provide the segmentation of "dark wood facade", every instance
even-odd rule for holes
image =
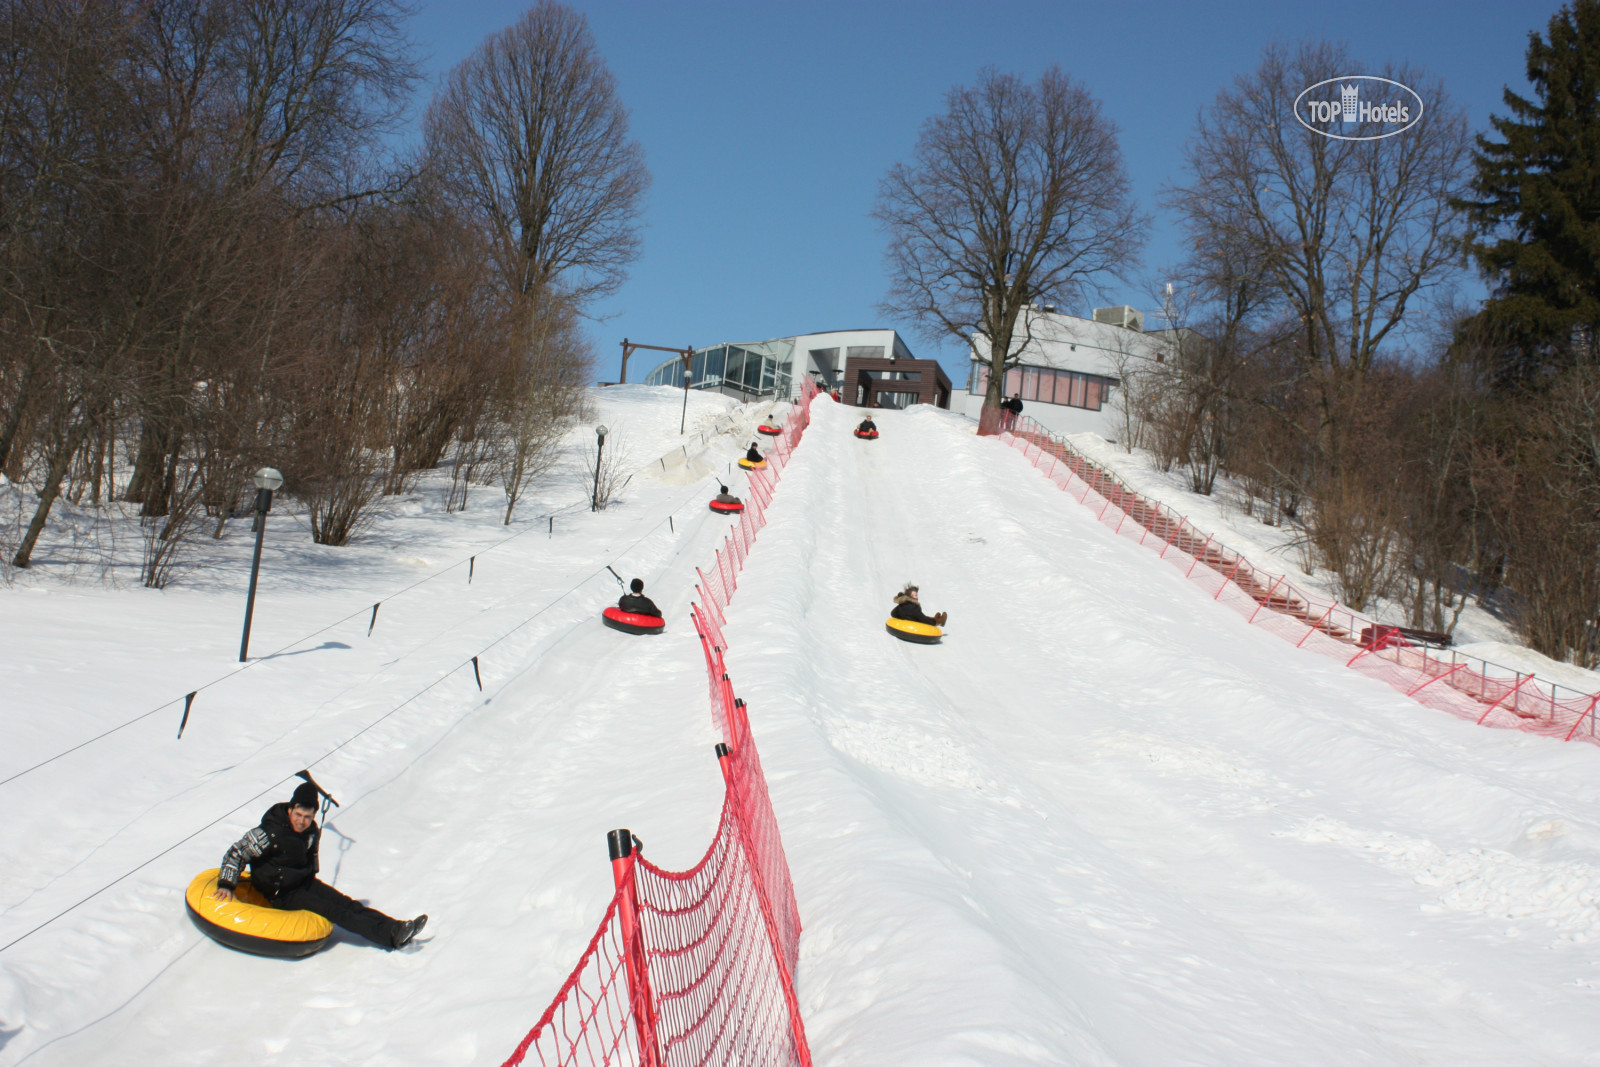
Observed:
[[[936,360],[875,358],[847,360],[840,399],[846,405],[868,407],[903,408],[915,403],[925,403],[948,409],[952,390],[951,381]]]

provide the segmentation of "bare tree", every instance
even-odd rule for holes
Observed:
[[[910,163],[896,163],[881,183],[874,215],[889,239],[891,289],[883,310],[910,316],[930,339],[947,335],[987,349],[990,372],[979,433],[995,433],[1005,372],[1028,339],[1024,309],[1045,297],[1066,301],[1078,298],[1104,274],[1122,275],[1134,262],[1147,225],[1134,208],[1114,126],[1086,90],[1054,67],[1033,84],[991,68],[983,71],[976,86],[955,88],[947,95],[947,112],[925,122]]]
[[[567,421],[566,414],[579,408],[577,382],[562,387],[560,368],[587,367],[592,360],[592,349],[578,328],[575,316],[566,304],[555,301],[538,310],[540,321],[521,331],[534,339],[527,362],[514,371],[501,398],[495,449],[495,465],[506,496],[505,524],[509,526],[516,506],[532,479],[552,469],[560,457],[560,444]]]
[[[1294,102],[1302,90],[1360,67],[1339,46],[1307,42],[1291,52],[1276,45],[1267,49],[1259,69],[1222,92],[1201,117],[1187,153],[1188,183],[1167,193],[1167,202],[1181,212],[1200,259],[1231,259],[1272,289],[1270,304],[1299,325],[1301,341],[1295,350],[1303,383],[1314,399],[1314,424],[1302,428],[1328,462],[1338,466],[1343,439],[1359,418],[1367,376],[1385,343],[1391,342],[1418,301],[1443,288],[1459,273],[1463,222],[1452,202],[1466,190],[1470,141],[1463,112],[1452,104],[1440,83],[1408,68],[1386,70],[1386,76],[1417,89],[1426,101],[1426,115],[1414,129],[1378,140],[1332,140],[1294,120]]]
[[[488,38],[478,50],[454,69],[424,117],[428,153],[486,234],[508,289],[527,296],[554,287],[580,307],[616,290],[624,280],[626,267],[638,254],[637,225],[649,179],[640,146],[628,136],[628,114],[616,95],[615,80],[598,51],[584,16],[554,0],[541,0],[512,26]]]

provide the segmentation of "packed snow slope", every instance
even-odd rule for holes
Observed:
[[[877,413],[879,441],[850,437],[857,412],[819,400],[728,611],[729,671],[751,711],[805,922],[797,990],[818,1067],[852,1064],[1592,1063],[1600,1026],[1600,751],[1457,721],[1245,624],[1047,482],[1019,454],[935,409]],[[591,935],[612,889],[603,833],[628,825],[658,865],[687,868],[710,840],[722,797],[700,653],[685,613],[695,577],[728,526],[704,506],[738,444],[731,436],[696,463],[636,481],[609,512],[566,512],[553,537],[528,536],[479,559],[474,584],[433,582],[387,604],[370,639],[364,616],[202,694],[182,743],[167,712],[78,750],[0,790],[0,1063],[448,1064],[501,1061],[551,998]],[[159,597],[169,613],[152,624],[147,593],[42,597],[52,607],[16,621],[32,593],[16,589],[0,600],[13,688],[0,701],[6,735],[24,723],[30,753],[54,753],[231,654],[238,598]],[[423,940],[395,954],[347,939],[302,962],[263,960],[220,948],[189,925],[181,893],[309,764],[343,803],[324,836],[324,878],[396,915],[431,914]],[[602,628],[596,615],[618,593],[606,565],[642,578],[670,618],[665,636],[633,639]],[[951,612],[943,645],[907,646],[883,631],[893,592],[907,579],[921,583],[926,610]],[[323,567],[301,592],[308,616],[338,615],[363,601]],[[391,561],[442,554],[421,515],[382,548]],[[0,747],[1,778],[31,762]],[[466,659],[484,650],[481,694]]]
[[[751,705],[805,920],[798,992],[818,1064],[1592,1062],[1600,1032],[1600,752],[1461,723],[1258,630],[1207,600],[1151,552],[1113,535],[1006,446],[972,436],[971,424],[925,407],[878,415],[881,439],[864,443],[848,435],[855,413],[820,401],[730,610],[728,667]],[[951,613],[942,646],[904,645],[883,631],[892,595],[907,580],[920,583],[925,610]]]

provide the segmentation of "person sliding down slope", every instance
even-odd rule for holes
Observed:
[[[923,611],[918,598],[918,586],[908,583],[902,591],[894,597],[895,606],[890,617],[934,626],[943,627],[947,618],[947,612],[941,612],[929,618]]]
[[[741,499],[730,494],[727,486],[719,484],[719,492],[714,499],[718,503],[730,505],[741,504]]]
[[[878,429],[870,416],[863,420],[857,428],[857,432],[863,433],[876,432]]]
[[[643,596],[644,583],[641,579],[635,578],[630,583],[630,593],[624,595],[619,599],[618,608],[622,611],[634,614],[659,618],[663,618],[662,613],[650,598]]]
[[[752,442],[747,451],[746,458],[750,463],[755,464],[763,462],[763,457],[756,447],[756,443]]]
[[[265,813],[259,826],[249,832],[229,849],[222,863],[215,897],[230,900],[246,863],[251,867],[251,884],[264,895],[275,909],[310,911],[381,946],[398,949],[409,943],[423,928],[429,917],[425,914],[403,922],[364,905],[319,880],[318,848],[321,832],[314,819],[318,808],[318,789],[308,781],[297,786],[289,802],[276,804]]]

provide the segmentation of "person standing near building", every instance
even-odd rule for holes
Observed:
[[[1014,392],[1011,398],[1001,402],[1002,415],[1001,420],[1001,429],[1007,431],[1014,429],[1023,408],[1023,403],[1020,398],[1020,392]]]

